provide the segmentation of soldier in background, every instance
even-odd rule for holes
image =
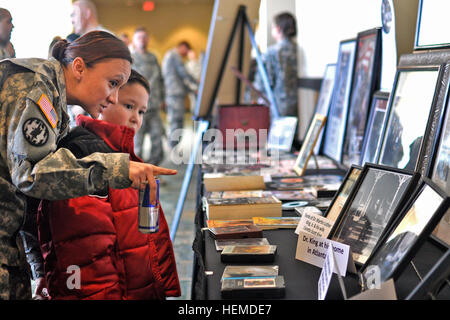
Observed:
[[[6,9],[0,7],[0,60],[7,58],[15,58],[15,51],[13,46],[10,40],[11,34],[14,27],[12,23],[12,18],[10,12]]]
[[[147,51],[147,47],[149,39],[148,33],[145,28],[141,27],[135,30],[130,49],[133,60],[133,68],[145,77],[150,84],[151,94],[148,103],[148,108],[143,120],[142,127],[136,134],[134,139],[135,147],[135,151],[138,156],[146,162],[157,165],[163,160],[164,155],[162,137],[165,133],[160,114],[161,107],[163,106],[165,93],[163,80],[160,66],[155,55]],[[144,154],[143,145],[145,136],[148,132],[150,134],[151,144],[151,150],[150,155]]]
[[[72,42],[81,36],[88,32],[96,30],[99,31],[104,31],[113,34],[110,30],[106,29],[99,23],[97,15],[97,10],[95,5],[92,1],[88,0],[78,0],[72,3],[71,21],[73,26],[73,33],[67,36],[67,41]],[[87,115],[89,114],[84,111],[82,107],[78,105],[70,105],[68,108],[70,119],[70,126],[75,128],[76,124],[75,118],[80,114]]]
[[[198,89],[198,82],[186,71],[182,58],[185,58],[191,48],[188,42],[182,41],[174,48],[168,51],[165,55],[162,64],[162,69],[165,87],[167,114],[169,126],[169,134],[168,138],[170,146],[173,148],[180,142],[173,137],[175,130],[183,128],[184,121],[185,103],[186,96],[189,91],[196,92]]]
[[[112,33],[111,31],[106,29],[100,24],[98,20],[96,6],[92,1],[88,0],[78,0],[72,3],[72,7],[71,19],[74,29],[74,33],[81,36],[88,32],[96,30],[101,31]]]
[[[298,105],[297,66],[297,46],[293,38],[297,35],[295,18],[290,13],[281,13],[275,17],[272,26],[272,37],[276,40],[276,44],[269,47],[263,57],[263,61],[267,73],[270,86],[273,92],[280,116],[298,116],[297,105]],[[255,88],[265,93],[264,85],[259,71],[255,76]]]

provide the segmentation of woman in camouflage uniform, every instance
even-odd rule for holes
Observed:
[[[57,200],[83,196],[109,187],[120,189],[130,187],[139,188],[148,181],[151,188],[150,198],[154,203],[156,196],[156,183],[153,175],[162,174],[176,174],[176,170],[164,169],[147,164],[130,161],[128,154],[118,153],[95,153],[79,160],[66,148],[57,149],[57,144],[68,132],[69,118],[67,112],[67,104],[81,105],[92,117],[97,118],[104,108],[113,103],[117,103],[119,88],[126,83],[130,74],[131,57],[128,49],[122,41],[107,32],[93,31],[71,43],[62,40],[55,44],[52,53],[53,57],[48,60],[34,58],[26,59],[6,59],[0,62],[0,251],[0,299],[26,299],[31,297],[30,282],[21,239],[17,236],[24,218],[26,207],[26,196],[43,199]]]
[[[274,95],[280,116],[298,116],[297,106],[298,102],[297,93],[298,95],[297,74],[297,45],[293,39],[297,33],[296,22],[294,17],[288,13],[282,13],[275,16],[272,28],[272,37],[276,40],[276,44],[270,46],[262,57],[268,77],[269,83]],[[264,92],[264,88],[261,76],[258,72],[255,76],[255,87],[259,90]]]

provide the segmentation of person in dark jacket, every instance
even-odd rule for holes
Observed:
[[[160,231],[153,234],[143,234],[138,231],[138,190],[130,188],[121,190],[109,188],[91,195],[60,201],[43,201],[38,211],[38,221],[39,239],[44,260],[45,277],[50,299],[100,299],[104,300],[155,299],[161,300],[168,296],[177,296],[181,294],[173,249],[163,211],[160,209]],[[141,127],[150,91],[148,83],[140,74],[132,70],[129,80],[119,91],[118,103],[110,106],[104,110],[99,121],[79,114],[77,118],[78,127],[74,128],[61,142],[59,147],[67,148],[78,158],[97,152],[108,153],[120,152],[129,153],[131,161],[143,161],[135,155],[133,142],[134,134]]]

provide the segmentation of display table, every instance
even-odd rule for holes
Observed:
[[[295,234],[293,229],[279,229],[277,230],[263,230],[264,237],[268,239],[269,243],[277,245],[277,253],[274,263],[265,263],[266,265],[279,265],[279,274],[284,276],[285,282],[285,295],[284,299],[293,300],[313,300],[317,299],[318,285],[321,269],[313,265],[295,259],[295,255],[298,236]],[[209,231],[204,231],[204,243],[205,253],[203,258],[206,271],[212,271],[211,275],[205,276],[206,286],[205,299],[210,300],[217,300],[222,299],[220,291],[220,281],[224,269],[227,264],[220,262],[220,252],[216,251],[214,239]],[[414,263],[422,277],[428,272],[439,258],[442,253],[442,251],[430,241],[427,241],[414,259]],[[403,300],[420,281],[411,264],[410,264],[402,275],[395,284],[398,298]],[[343,278],[347,296],[351,297],[360,292],[357,275],[348,273],[347,276]],[[343,298],[336,275],[333,276],[326,298],[333,300],[337,299],[342,300]],[[236,262],[232,265],[248,265],[248,263],[237,264]],[[444,296],[450,299],[449,291]]]
[[[270,265],[279,265],[279,275],[284,276],[285,284],[285,293],[284,300],[316,300],[318,296],[318,282],[321,272],[321,268],[296,259],[295,258],[298,237],[292,229],[278,229],[276,230],[263,230],[263,237],[267,238],[270,244],[277,245],[277,254],[273,263],[260,263]],[[240,265],[235,263],[222,263],[220,259],[220,252],[216,250],[214,239],[208,230],[200,230],[205,226],[205,213],[202,209],[200,200],[203,193],[203,186],[199,177],[198,184],[197,211],[195,220],[196,228],[196,236],[193,244],[194,256],[194,263],[191,299],[210,300],[222,300],[220,289],[220,280],[226,265]],[[413,258],[413,264],[409,264],[401,275],[395,282],[395,286],[398,299],[405,299],[433,267],[445,252],[445,248],[429,238]],[[343,278],[348,299],[361,292],[358,276],[347,272],[347,276]],[[339,300],[343,299],[337,276],[333,275],[326,298],[328,300]],[[450,299],[450,290],[448,285],[439,295],[438,299]],[[283,216],[292,216],[294,211],[283,211]],[[249,263],[242,263],[241,265],[249,265]]]

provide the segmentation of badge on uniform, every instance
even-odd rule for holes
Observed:
[[[40,119],[36,118],[30,118],[24,122],[22,128],[23,134],[25,138],[28,142],[34,146],[40,146],[44,145],[47,141],[49,136],[49,131],[47,127],[44,122]]]
[[[45,94],[42,94],[40,98],[37,103],[50,123],[53,128],[55,128],[58,121],[58,117],[56,112],[52,104],[48,98]]]

